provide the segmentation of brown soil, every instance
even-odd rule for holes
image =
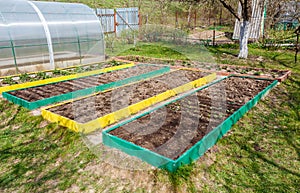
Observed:
[[[264,76],[272,78],[278,78],[286,74],[287,72],[287,71],[271,69],[266,69],[247,67],[236,66],[226,65],[221,65],[219,71],[222,72],[226,72],[232,74],[244,74],[258,76]]]
[[[89,97],[62,105],[48,109],[52,112],[76,121],[80,123],[85,123],[89,121],[93,120],[110,113],[121,109],[130,105],[151,97],[173,88],[177,87],[186,83],[200,78],[208,74],[206,73],[187,70],[179,70],[168,73],[161,76],[146,80],[133,84],[122,87],[117,88],[113,90],[106,92],[98,93],[97,95]]]
[[[271,83],[270,81],[232,77],[198,92],[190,96],[168,105],[164,109],[160,109],[153,112],[110,132],[113,135],[148,149],[171,159],[175,160],[191,147],[203,138],[210,131],[221,123]]]
[[[156,66],[135,66],[137,67],[120,70],[110,72],[94,76],[90,76],[82,78],[75,79],[61,82],[49,84],[25,89],[9,92],[10,94],[23,99],[27,101],[32,102],[44,99],[79,90],[97,86],[108,83],[117,81],[134,76],[135,76],[155,70],[157,70],[162,67]]]
[[[201,62],[192,61],[174,60],[170,60],[164,59],[154,58],[139,56],[119,56],[118,59],[120,59],[137,62],[144,63],[161,64],[165,64],[174,65],[180,67],[193,67],[199,69],[208,70],[221,73],[223,72],[231,74],[241,74],[254,76],[258,77],[260,76],[265,77],[271,79],[275,79],[279,78],[288,73],[288,70],[281,70],[262,68],[257,68],[246,66],[236,66],[224,64],[220,64]],[[260,61],[264,58],[260,58],[258,57],[253,59],[256,61]]]

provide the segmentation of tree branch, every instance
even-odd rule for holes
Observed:
[[[244,2],[241,0],[239,0],[240,3],[242,7],[244,6]]]
[[[237,19],[238,19],[239,22],[241,20],[237,13],[235,11],[232,7],[232,6],[226,3],[225,0],[219,0],[222,5]]]

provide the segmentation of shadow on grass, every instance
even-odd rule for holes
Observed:
[[[43,192],[61,190],[65,190],[74,184],[79,178],[78,170],[88,164],[92,156],[86,147],[81,141],[79,135],[60,127],[56,124],[50,124],[43,128],[39,127],[40,122],[43,120],[41,116],[37,117],[30,116],[27,110],[20,108],[9,123],[9,127],[0,130],[1,139],[0,144],[0,191],[8,192],[10,191],[33,192]],[[11,106],[8,110],[14,109],[14,105]],[[15,130],[12,130],[13,127],[19,127]],[[7,103],[4,101],[0,101],[0,103]]]
[[[282,59],[278,59],[278,57],[284,55],[284,53],[279,53],[275,54],[275,55],[271,57],[271,60],[276,62],[282,66],[283,66],[290,69],[296,68],[299,64],[291,62],[283,61]]]
[[[242,119],[238,124],[237,133],[229,136],[222,140],[225,150],[219,154],[221,159],[210,170],[215,178],[216,184],[220,184],[224,191],[235,192],[243,191],[248,192],[295,192],[299,189],[300,177],[299,165],[300,155],[300,148],[298,138],[300,134],[299,125],[300,121],[299,116],[300,102],[299,75],[294,75],[271,91],[268,98],[259,102],[259,106],[249,112],[246,119]]]
[[[225,53],[226,54],[234,57],[238,57],[238,54],[234,54],[231,50],[224,50],[224,48],[222,47],[217,46],[215,47],[208,46],[207,49],[211,52],[218,55],[221,55]]]

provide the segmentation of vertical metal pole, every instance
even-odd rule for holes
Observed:
[[[208,24],[210,27],[211,14],[211,8],[209,8],[209,16],[208,14],[209,18],[208,20]]]
[[[45,33],[48,45],[49,55],[50,65],[51,65],[54,70],[55,68],[54,55],[52,41],[51,34],[49,28],[49,27],[45,18],[41,11],[39,9],[33,2],[29,1],[28,2],[36,12],[39,17],[44,28]]]
[[[194,28],[196,28],[197,24],[197,11],[195,9],[194,18]]]
[[[79,52],[80,62],[81,65],[82,63],[82,58],[81,45],[79,37],[77,30],[76,29],[77,35],[77,40]]]
[[[265,0],[264,9],[262,17],[263,17],[262,20],[261,27],[261,31],[263,39],[264,42],[265,36],[265,22],[267,15],[267,10],[268,0]]]
[[[178,26],[178,11],[176,11],[175,14],[175,28],[179,27]]]
[[[12,53],[14,60],[15,67],[16,69],[16,73],[19,73],[19,70],[18,69],[16,56],[14,44],[12,38],[9,27],[8,28],[8,35],[10,40],[11,50],[12,48]],[[7,23],[7,22],[5,18],[4,17],[0,11],[0,15],[3,20],[6,25]]]
[[[295,63],[297,63],[297,56],[299,51],[299,34],[300,32],[297,32],[296,53],[295,53]],[[299,28],[300,29],[300,28]],[[300,30],[299,31],[300,31]]]
[[[19,72],[17,65],[16,55],[14,45],[12,39],[10,39],[10,41],[12,52],[14,59],[15,66],[16,70],[17,75]]]
[[[213,37],[213,46],[215,46],[215,22],[214,24]]]
[[[220,11],[219,24],[221,27],[222,23],[222,7],[220,7]]]
[[[141,15],[140,11],[138,11],[139,25],[140,28],[142,25],[142,13]]]
[[[138,12],[139,22],[139,28],[140,30],[142,26],[142,15],[140,11],[140,8],[138,8]],[[139,29],[138,33],[139,40],[140,39],[142,39],[142,35],[143,34],[139,33],[140,31]]]

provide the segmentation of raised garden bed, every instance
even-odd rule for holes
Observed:
[[[54,122],[58,122],[62,125],[77,132],[83,132],[87,133],[106,126],[121,120],[146,108],[152,105],[165,100],[171,97],[184,92],[193,88],[199,87],[217,78],[215,74],[210,74],[198,71],[186,70],[178,70],[147,80],[146,80],[137,83],[117,88],[113,90],[98,93],[94,95],[77,100],[53,106],[42,110],[43,117],[48,120]]]
[[[212,72],[216,72],[218,75],[227,76],[233,75],[240,76],[249,76],[256,78],[263,78],[268,79],[277,80],[281,82],[285,80],[291,75],[291,71],[289,70],[265,69],[267,68],[255,68],[246,66],[242,66],[223,64],[218,64],[204,63],[201,63],[197,64],[197,69],[204,69]],[[172,68],[183,68],[180,66],[175,66]]]
[[[129,62],[122,61],[118,60],[110,60],[110,61],[88,64],[72,66],[64,68],[57,68],[53,70],[46,70],[42,71],[25,73],[21,74],[17,74],[8,76],[4,76],[0,77],[0,87],[3,87],[17,84],[21,84],[27,82],[32,82],[40,80],[48,79],[53,78],[69,75],[75,74],[79,74],[85,72],[95,71],[102,70],[106,68],[122,66],[128,64],[134,65],[134,63],[129,61]]]
[[[150,62],[156,64],[168,64],[178,68],[182,68],[183,66],[188,67],[192,67],[196,65],[197,69],[208,70],[212,72],[217,72],[218,75],[228,76],[231,75],[248,76],[252,76],[258,78],[264,78],[277,80],[281,82],[285,80],[291,75],[291,71],[289,70],[282,70],[262,68],[257,68],[245,66],[241,66],[225,64],[221,64],[209,63],[199,62],[180,60],[170,60],[155,58],[146,57],[138,56],[120,56],[116,58],[129,62],[131,61],[139,63]]]
[[[120,86],[154,76],[162,74],[169,71],[171,69],[166,66],[144,65],[146,64],[128,68],[102,74],[73,79],[34,87],[7,92],[3,92],[3,97],[15,103],[27,108],[31,110],[47,105],[66,100],[77,98],[82,96],[86,96],[93,93],[109,89]]]
[[[255,76],[260,78],[264,78],[273,79],[277,80],[281,82],[288,78],[291,74],[291,71],[289,70],[282,70],[272,69],[260,68],[256,68],[244,66],[240,66],[224,64],[220,64],[219,67],[219,74],[226,75],[226,76],[234,74],[235,75],[245,76],[246,75],[251,76]]]
[[[132,63],[127,63],[129,64],[125,64],[117,66],[109,67],[91,71],[89,71],[67,75],[68,74],[67,70],[55,70],[51,72],[51,76],[52,75],[54,74],[55,75],[51,78],[47,77],[49,72],[40,72],[36,74],[30,75],[32,74],[22,74],[18,76],[20,77],[9,77],[3,78],[0,84],[0,94],[4,92],[6,92],[14,90],[27,88],[41,85],[59,82],[69,80],[76,78],[78,78],[95,75],[113,71],[116,70],[128,68],[134,66],[134,64]],[[38,77],[42,80],[36,80],[31,76],[40,76]],[[4,83],[6,79],[7,83]],[[38,74],[40,73],[41,75]]]
[[[183,164],[188,164],[197,159],[204,154],[206,150],[213,146],[227,131],[271,89],[277,84],[277,80],[260,79],[231,76],[198,89],[191,94],[187,95],[139,115],[125,122],[103,131],[103,143],[108,146],[122,150],[130,155],[135,156],[147,162],[152,165],[160,168],[164,168],[172,172]],[[154,117],[150,123],[150,117]],[[161,109],[165,107],[165,112]]]

